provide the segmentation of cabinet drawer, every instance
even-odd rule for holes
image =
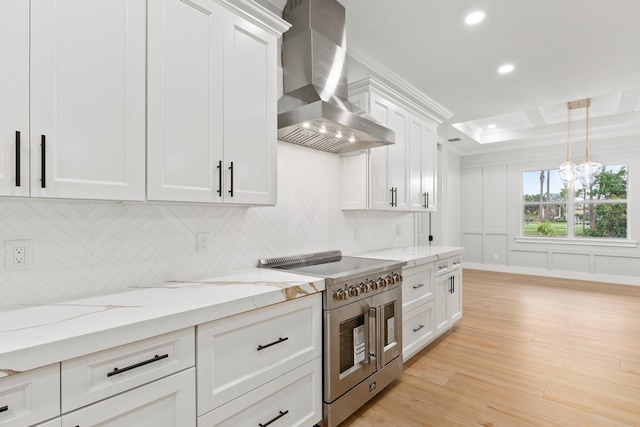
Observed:
[[[195,335],[193,327],[121,346],[62,362],[62,412],[66,412],[111,396],[182,370],[195,365]]]
[[[272,427],[311,426],[320,421],[322,417],[322,370],[321,357],[312,361],[220,407],[198,418],[198,427],[227,427],[268,425]]]
[[[18,427],[29,426],[60,415],[60,364],[55,364],[2,378],[0,380],[0,427]]]
[[[434,308],[435,302],[433,300],[417,308],[408,312],[403,312],[403,361],[406,361],[435,338],[435,313]]]
[[[321,293],[278,304],[239,315],[230,317],[197,326],[197,334],[198,416],[208,412],[301,365],[321,356],[322,318]]]
[[[403,311],[409,311],[425,303],[434,299],[434,276],[433,271],[434,267],[434,263],[430,263],[414,267],[403,269],[403,280],[402,291]]]
[[[62,427],[125,427],[195,427],[196,423],[195,410],[195,369],[192,368],[164,378],[69,413],[62,416]]]

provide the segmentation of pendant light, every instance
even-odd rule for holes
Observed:
[[[579,180],[585,189],[591,186],[594,182],[596,177],[602,170],[602,164],[590,161],[589,156],[589,140],[588,136],[589,120],[589,114],[590,98],[576,102],[581,103],[586,102],[586,131],[585,135],[586,157],[582,163],[575,168],[575,179]]]
[[[567,156],[566,161],[562,163],[559,167],[559,175],[566,189],[567,188],[572,187],[575,181],[575,176],[576,164],[571,161],[571,147],[570,134],[571,112],[571,103],[567,101]]]

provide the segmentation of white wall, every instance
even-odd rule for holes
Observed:
[[[516,238],[521,235],[521,224],[522,172],[532,170],[555,169],[564,161],[567,147],[559,145],[539,148],[515,150],[463,157],[461,175],[462,199],[462,245],[467,248],[464,257],[465,267],[514,272],[634,284],[640,285],[640,251],[639,247],[599,246],[582,239],[581,244],[543,243],[517,242]],[[628,238],[631,242],[640,240],[640,193],[633,191],[640,187],[640,147],[637,136],[606,140],[590,141],[590,154],[591,160],[607,164],[627,163],[629,167],[628,203]],[[574,162],[578,163],[583,160],[584,153],[574,154]]]
[[[55,200],[0,199],[0,263],[4,263],[4,240],[29,239],[33,245],[33,269],[7,272],[3,264],[0,269],[0,307],[71,298],[91,293],[113,290],[136,284],[203,278],[230,271],[254,267],[260,258],[336,249],[341,249],[345,253],[409,245],[414,241],[414,215],[409,213],[381,212],[341,212],[340,207],[340,163],[339,156],[286,143],[278,142],[278,204],[274,207],[222,207],[207,205],[183,204],[99,202]],[[202,254],[195,252],[196,232],[209,231],[210,251]],[[401,231],[399,237],[396,232],[398,224]],[[354,239],[357,226],[359,239]]]

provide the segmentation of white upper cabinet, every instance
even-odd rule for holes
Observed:
[[[24,0],[0,0],[0,185],[0,195],[17,196],[29,196],[29,2]]]
[[[276,203],[277,109],[277,38],[286,27],[275,30],[216,1],[196,0],[185,2],[178,0],[157,0],[149,3],[148,42],[148,173],[147,199],[154,200],[272,205]]]
[[[437,134],[436,125],[430,123],[426,120],[416,115],[412,115],[410,123],[410,135],[409,139],[410,143],[409,174],[409,188],[410,209],[416,211],[436,211],[436,173],[437,151]]]
[[[30,14],[30,107],[31,115],[30,144],[31,196],[93,199],[144,200],[145,180],[145,96],[146,0],[140,0],[32,0]]]
[[[341,159],[343,169],[342,210],[354,209],[393,210],[406,211],[435,211],[436,153],[437,146],[436,135],[437,124],[425,119],[415,112],[417,108],[400,95],[373,79],[367,79],[351,85],[350,100],[382,124],[395,132],[395,144],[387,146],[374,148],[358,153],[350,153]],[[353,168],[349,166],[362,164],[364,157],[368,161],[366,174],[362,174],[362,168]]]

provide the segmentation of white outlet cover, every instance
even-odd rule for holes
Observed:
[[[199,253],[204,253],[208,252],[209,237],[209,233],[207,232],[198,232],[196,235],[196,252]]]
[[[32,268],[32,240],[12,240],[10,241],[5,241],[5,270],[24,270]],[[14,263],[14,259],[13,255],[16,248],[24,248],[24,262],[18,264]]]

